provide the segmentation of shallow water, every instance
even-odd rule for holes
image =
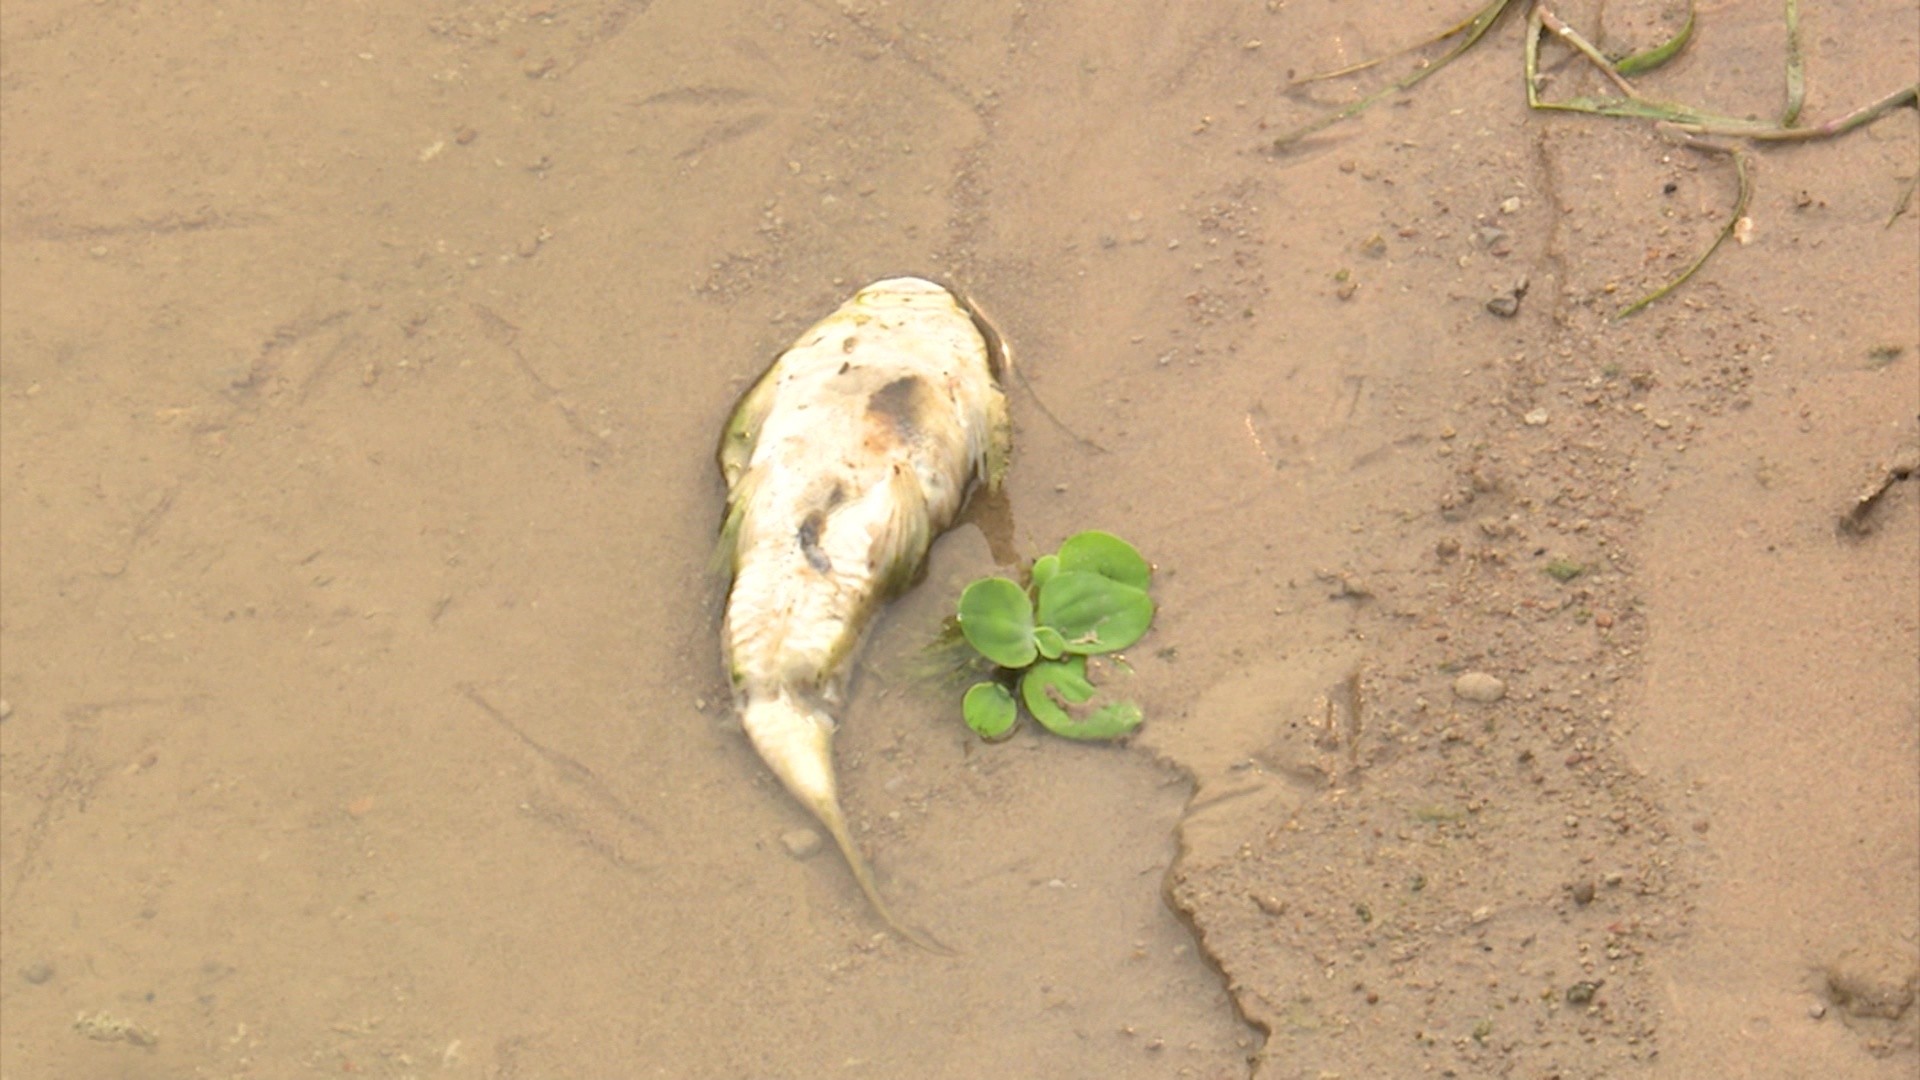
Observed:
[[[1729,170],[1629,124],[1525,112],[1516,21],[1420,89],[1277,159],[1263,144],[1315,112],[1285,80],[1401,48],[1463,13],[1432,4],[1117,11],[1088,5],[680,5],[631,2],[264,11],[10,4],[1,41],[0,688],[0,1068],[7,1075],[933,1076],[1566,1074],[1907,1076],[1918,1014],[1854,1018],[1831,988],[1842,967],[1895,987],[1920,969],[1920,683],[1920,497],[1895,484],[1864,540],[1836,540],[1831,521],[1917,431],[1920,267],[1913,214],[1884,225],[1920,147],[1909,111],[1837,142],[1761,153],[1751,235],[1672,299],[1625,323],[1605,315],[1680,266],[1718,227],[1733,194]],[[835,860],[791,858],[780,837],[808,820],[758,763],[730,717],[717,656],[719,586],[705,575],[721,494],[710,450],[736,395],[792,337],[867,280],[907,271],[954,281],[991,315],[1016,355],[1013,548],[1028,557],[1082,527],[1118,530],[1156,562],[1160,622],[1134,658],[1149,725],[1130,748],[971,740],[952,701],[904,674],[963,584],[998,565],[978,527],[956,528],[871,640],[837,748],[848,810],[900,912],[962,950],[934,959],[884,934]],[[1914,77],[1912,9],[1883,3],[1807,12],[1812,117],[1832,116]],[[1778,12],[1729,6],[1700,14],[1712,37],[1649,87],[1742,114],[1776,107]],[[1563,14],[1629,38],[1658,12],[1613,6]],[[1457,701],[1450,683],[1472,669],[1506,681],[1498,704]],[[1515,319],[1483,304],[1527,279]]]

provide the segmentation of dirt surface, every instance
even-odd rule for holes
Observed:
[[[1628,321],[1610,315],[1681,268],[1727,219],[1732,169],[1634,123],[1526,111],[1517,18],[1420,88],[1279,156],[1273,136],[1359,94],[1369,75],[1289,94],[1288,78],[1395,51],[1468,14],[1446,4],[566,3],[244,6],[21,0],[0,29],[0,1075],[26,1077],[361,1076],[1911,1077],[1920,1056],[1920,482],[1920,210],[1888,221],[1920,154],[1912,109],[1836,141],[1758,151],[1750,224],[1681,292]],[[896,906],[961,950],[931,957],[884,934],[835,860],[790,856],[782,836],[807,824],[738,734],[717,660],[718,586],[705,574],[721,493],[709,451],[738,391],[803,328],[867,280],[906,271],[952,280],[994,317],[1020,360],[1009,506],[1023,557],[1085,526],[1119,530],[1156,561],[1160,621],[1133,658],[1149,722],[1130,747],[1083,747],[1032,733],[983,747],[912,664],[965,581],[996,568],[979,528],[958,527],[872,638],[838,744],[847,806]],[[1911,3],[1805,4],[1810,119],[1834,116],[1916,78],[1920,22]],[[1648,90],[1740,116],[1778,113],[1783,38],[1777,5],[1704,4],[1693,48]],[[1576,3],[1561,12],[1612,48],[1646,44],[1665,6]],[[1569,95],[1605,89],[1554,52],[1549,87]]]

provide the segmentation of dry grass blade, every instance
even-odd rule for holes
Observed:
[[[1779,124],[1738,119],[1645,98],[1624,78],[1625,61],[1614,63],[1542,3],[1536,3],[1529,16],[1525,40],[1525,76],[1530,107],[1654,121],[1660,131],[1691,136],[1726,136],[1757,142],[1807,141],[1840,135],[1871,122],[1898,107],[1920,107],[1920,84],[1904,87],[1868,105],[1821,125],[1793,127],[1804,101],[1804,76],[1799,37],[1797,3],[1788,0],[1788,120]],[[1550,103],[1539,94],[1539,40],[1547,29],[1594,65],[1627,96],[1623,98],[1578,98]],[[1710,245],[1672,281],[1616,313],[1616,319],[1632,315],[1665,296],[1690,279],[1744,219],[1753,192],[1749,160],[1742,150],[1689,142],[1696,149],[1732,154],[1740,187],[1734,212]],[[1673,38],[1652,50],[1629,58],[1638,70],[1647,70],[1672,58],[1691,37],[1693,18],[1690,7],[1685,24]],[[1904,210],[1910,191],[1888,224]]]
[[[1651,121],[1663,133],[1685,135],[1690,148],[1732,156],[1739,185],[1734,212],[1710,245],[1673,280],[1618,312],[1616,318],[1628,316],[1663,298],[1691,278],[1744,219],[1753,193],[1750,160],[1742,149],[1703,143],[1698,137],[1719,136],[1754,142],[1796,142],[1835,137],[1870,123],[1900,107],[1920,107],[1920,83],[1905,86],[1859,109],[1819,125],[1797,126],[1805,101],[1804,59],[1797,0],[1784,0],[1787,37],[1785,110],[1779,123],[1732,117],[1645,97],[1627,77],[1656,69],[1679,55],[1692,40],[1697,16],[1693,0],[1687,0],[1682,24],[1668,39],[1650,48],[1613,61],[1550,9],[1544,0],[1533,0],[1523,37],[1525,86],[1529,108]],[[1385,97],[1409,90],[1475,45],[1510,6],[1510,0],[1494,0],[1469,20],[1426,42],[1422,47],[1465,33],[1465,38],[1431,64],[1325,118],[1276,138],[1270,146],[1276,152],[1369,108]],[[1540,42],[1548,31],[1600,71],[1620,91],[1621,97],[1581,97],[1550,102],[1541,95]],[[1918,177],[1908,183],[1886,224],[1891,225],[1908,211],[1920,182]],[[1377,59],[1299,81],[1310,82],[1364,70],[1380,63]]]
[[[1751,172],[1747,156],[1744,151],[1703,145],[1695,147],[1705,151],[1729,153],[1735,164],[1738,183],[1738,193],[1732,214],[1713,240],[1680,274],[1658,289],[1619,311],[1614,318],[1625,318],[1643,309],[1664,297],[1689,280],[1736,229],[1746,214],[1752,194]]]
[[[1642,97],[1627,80],[1617,66],[1575,30],[1543,5],[1535,5],[1534,14],[1539,23],[1554,33],[1586,58],[1618,87],[1629,100],[1640,101]],[[1529,69],[1530,84],[1537,75],[1537,71]]]
[[[1416,44],[1392,53],[1359,62],[1340,68],[1293,79],[1289,85],[1296,87],[1347,76],[1367,70],[1393,59],[1430,47],[1455,36],[1472,28],[1478,17],[1477,13],[1437,35]]]
[[[1904,87],[1851,113],[1819,125],[1803,127],[1740,119],[1646,98],[1625,79],[1621,65],[1608,60],[1597,48],[1540,2],[1530,13],[1525,45],[1525,75],[1531,108],[1580,112],[1596,115],[1654,120],[1665,128],[1691,135],[1725,136],[1760,141],[1789,142],[1826,138],[1845,133],[1870,122],[1896,108],[1920,105],[1920,83]],[[1551,31],[1595,66],[1625,94],[1625,98],[1579,98],[1558,102],[1545,101],[1539,94],[1538,45],[1543,28]],[[1798,50],[1797,5],[1789,2],[1789,113],[1796,118],[1804,98],[1804,80]],[[1692,11],[1680,33],[1664,44],[1634,58],[1659,56],[1658,63],[1664,63],[1691,37]],[[1643,62],[1636,70],[1658,65]]]
[[[1625,77],[1624,64],[1635,61],[1634,71],[1650,70],[1670,60],[1691,39],[1693,22],[1691,7],[1681,30],[1662,44],[1617,64],[1607,59],[1593,44],[1540,3],[1530,13],[1524,60],[1529,104],[1534,109],[1568,111],[1611,117],[1698,124],[1738,124],[1742,121],[1644,97]],[[1543,27],[1552,32],[1606,75],[1626,95],[1623,99],[1582,97],[1560,102],[1548,101],[1539,95],[1538,44]]]
[[[1431,63],[1396,82],[1347,106],[1324,118],[1284,134],[1273,140],[1270,147],[1275,152],[1287,150],[1300,140],[1325,129],[1362,112],[1388,97],[1409,90],[1446,66],[1480,41],[1510,5],[1513,0],[1493,0],[1465,25],[1466,35],[1462,41]],[[1438,41],[1454,35],[1456,29],[1433,40]],[[1367,64],[1349,70],[1359,70],[1372,64]]]

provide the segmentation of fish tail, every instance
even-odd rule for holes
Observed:
[[[925,932],[897,920],[879,892],[870,866],[853,840],[838,798],[831,756],[832,720],[821,709],[798,700],[785,689],[769,696],[749,699],[741,711],[743,724],[756,749],[792,795],[812,812],[833,838],[856,881],[876,913],[901,937],[931,952],[949,955],[954,951]]]
[[[904,923],[896,917],[878,890],[871,868],[851,837],[844,815],[837,801],[822,807],[813,807],[816,816],[832,836],[856,881],[875,912],[894,932],[918,947],[940,955],[956,955],[955,951],[923,930]]]

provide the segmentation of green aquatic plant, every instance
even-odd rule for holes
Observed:
[[[1133,732],[1143,720],[1140,708],[1130,701],[1104,700],[1113,674],[1131,674],[1122,661],[1106,657],[1139,641],[1151,624],[1156,608],[1148,593],[1152,569],[1130,544],[1106,532],[1086,531],[1069,538],[1058,551],[1035,560],[1025,585],[1000,576],[978,579],[964,590],[958,603],[958,626],[968,645],[996,669],[995,677],[973,684],[963,698],[963,714],[969,727],[990,742],[1009,736],[1017,723],[1022,705],[1044,727],[1058,735],[1079,740],[1112,740]],[[1090,673],[1089,657],[1102,658]]]

